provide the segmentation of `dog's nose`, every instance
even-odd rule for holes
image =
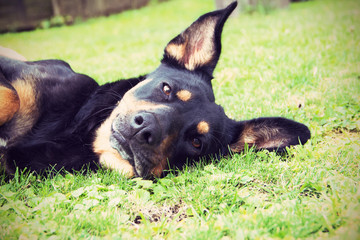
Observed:
[[[137,141],[141,144],[155,145],[159,143],[161,136],[161,130],[159,124],[153,114],[144,112],[140,113],[138,113],[133,116],[130,124],[133,130],[134,136]]]

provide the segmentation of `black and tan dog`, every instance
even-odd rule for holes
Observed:
[[[150,74],[136,78],[118,81],[100,86],[90,77],[73,72],[67,63],[57,60],[26,62],[2,57],[0,61],[0,144],[2,164],[10,174],[18,167],[22,169],[26,168],[39,172],[51,166],[56,169],[77,170],[88,164],[92,170],[100,166],[121,172],[129,176],[162,176],[166,169],[183,166],[187,161],[197,161],[200,157],[226,155],[231,151],[238,152],[243,150],[245,145],[254,146],[258,149],[276,150],[280,151],[291,145],[303,144],[311,137],[308,128],[302,124],[283,118],[261,118],[245,121],[233,121],[226,116],[221,106],[215,104],[211,81],[213,72],[221,53],[221,34],[225,21],[236,6],[235,1],[225,9],[208,13],[202,16],[183,32],[167,44],[160,66]]]

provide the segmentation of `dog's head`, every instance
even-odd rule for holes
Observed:
[[[123,158],[130,162],[136,175],[146,177],[151,175],[162,176],[164,170],[172,166],[181,167],[188,160],[197,160],[201,157],[228,153],[229,149],[236,152],[243,150],[245,145],[254,146],[271,150],[277,149],[281,150],[288,146],[306,142],[310,136],[308,128],[301,124],[282,118],[263,118],[238,122],[230,119],[226,116],[222,107],[216,104],[211,83],[213,71],[218,61],[221,50],[221,32],[226,20],[237,5],[235,1],[225,9],[208,13],[202,16],[184,31],[168,43],[165,49],[163,59],[160,66],[153,72],[147,75],[146,79],[138,84],[125,94],[112,113],[110,144]]]

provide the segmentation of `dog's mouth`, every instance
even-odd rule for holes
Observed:
[[[134,160],[133,162],[134,155],[130,147],[130,145],[129,143],[123,135],[118,131],[116,131],[112,128],[111,132],[110,141],[111,145],[114,149],[118,151],[122,158],[128,161],[133,165]]]
[[[149,157],[151,154],[151,152],[145,149],[132,141],[132,137],[125,137],[123,133],[112,128],[111,132],[110,141],[111,145],[120,155],[123,159],[128,161],[132,165],[134,169],[135,176],[146,178],[152,177],[153,174],[152,171],[156,166]],[[159,174],[154,174],[157,175]]]

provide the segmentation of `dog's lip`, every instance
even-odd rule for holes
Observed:
[[[116,145],[115,147],[113,146],[114,149],[117,150],[117,151],[123,159],[128,160],[134,167],[135,176],[142,176],[141,172],[143,172],[141,170],[139,171],[138,167],[135,167],[139,164],[137,162],[136,164],[135,158],[136,158],[131,148],[131,146],[130,144],[123,135],[120,131],[117,131],[113,129],[111,131],[111,137],[116,141]]]
[[[120,147],[122,149],[116,149],[123,158],[127,160],[132,160],[133,158],[133,153],[128,142],[121,132],[113,129],[111,131],[111,135],[116,141],[118,146],[116,146],[116,148]],[[123,155],[127,154],[126,155],[126,156]]]
[[[126,139],[125,138],[119,131],[114,131],[116,130],[112,129],[112,134],[116,140],[120,143],[126,143]]]

